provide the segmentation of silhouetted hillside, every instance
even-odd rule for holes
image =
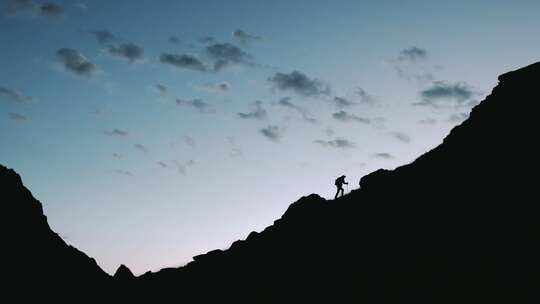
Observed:
[[[73,247],[65,243],[56,233],[51,230],[43,213],[42,206],[23,185],[20,177],[15,172],[0,165],[0,177],[2,209],[2,222],[3,232],[2,251],[4,266],[2,272],[8,281],[2,284],[5,288],[4,297],[11,293],[16,296],[13,302],[23,302],[33,297],[39,297],[43,300],[50,299],[62,300],[65,296],[93,293],[97,290],[105,290],[110,277],[96,264],[95,260]]]
[[[540,101],[540,63],[499,76],[500,83],[484,101],[473,109],[469,119],[451,131],[442,144],[420,157],[412,163],[392,171],[379,170],[361,179],[361,189],[335,201],[328,201],[314,194],[302,198],[290,206],[283,216],[262,232],[249,234],[246,240],[234,242],[228,250],[217,250],[194,257],[194,261],[184,267],[167,269],[133,278],[127,268],[118,269],[115,282],[125,297],[152,302],[209,302],[216,299],[224,303],[267,303],[324,301],[331,303],[538,303],[540,276],[538,241],[540,225],[535,173],[539,172],[536,163],[537,150],[536,103]],[[104,275],[92,260],[62,242],[48,227],[39,205],[22,186],[14,173],[1,169],[2,192],[9,191],[16,197],[10,205],[20,205],[15,212],[11,212],[10,227],[22,227],[11,234],[24,250],[25,258],[33,262],[24,272],[34,267],[44,267],[44,278],[51,273],[44,260],[51,260],[52,264],[75,277],[86,276],[100,278]],[[25,226],[21,225],[19,219],[26,220]]]
[[[540,292],[540,277],[538,241],[540,224],[534,173],[538,172],[536,164],[537,128],[534,124],[536,103],[540,101],[540,63],[498,77],[501,82],[484,101],[473,109],[469,119],[452,130],[441,145],[409,164],[392,171],[380,170],[361,179],[361,189],[335,201],[327,201],[316,195],[307,196],[292,204],[281,219],[260,233],[251,233],[245,241],[237,241],[226,251],[217,250],[195,257],[193,262],[184,267],[145,274],[137,280],[154,295],[165,295],[174,290],[204,298],[225,299],[247,302],[305,302],[325,299],[337,302],[376,303],[487,303],[492,302],[525,303]]]

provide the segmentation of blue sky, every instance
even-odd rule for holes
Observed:
[[[540,52],[538,1],[362,1],[14,1],[1,0],[0,29],[0,163],[17,170],[37,198],[42,201],[51,226],[70,243],[94,257],[105,270],[112,273],[123,262],[136,273],[185,264],[192,256],[216,248],[227,248],[231,242],[270,225],[297,198],[314,192],[329,198],[334,194],[334,178],[345,173],[353,189],[363,175],[380,168],[392,168],[410,161],[441,142],[447,131],[467,117],[470,108],[490,92],[499,74],[538,61]]]

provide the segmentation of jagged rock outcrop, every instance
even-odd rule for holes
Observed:
[[[134,278],[124,269],[118,271],[124,279],[115,281],[125,297],[156,302],[184,301],[201,303],[214,301],[242,303],[322,302],[339,303],[538,303],[540,269],[538,241],[540,225],[534,174],[538,172],[537,151],[536,103],[540,100],[540,62],[499,77],[500,83],[486,99],[473,109],[469,119],[451,131],[442,144],[412,162],[393,171],[379,170],[361,179],[361,189],[335,201],[328,201],[316,195],[307,196],[292,204],[281,218],[259,233],[252,232],[245,240],[234,242],[228,250],[216,250],[194,257],[194,261],[181,268],[168,268]],[[40,278],[63,278],[66,273],[77,278],[89,276],[101,279],[103,275],[87,257],[67,246],[48,228],[40,206],[18,180],[13,180],[14,173],[0,168],[2,195],[15,198],[8,203],[9,227],[15,227],[8,244],[12,251],[25,257],[16,261],[32,260],[20,272],[22,278],[34,267],[41,267]],[[56,266],[62,275],[51,274]]]

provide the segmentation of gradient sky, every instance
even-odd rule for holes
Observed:
[[[227,248],[231,242],[272,224],[297,198],[314,192],[330,199],[334,193],[333,179],[342,174],[348,175],[349,189],[357,187],[360,177],[379,168],[392,168],[409,162],[439,143],[451,128],[467,117],[471,107],[491,91],[499,74],[537,61],[540,56],[540,1],[360,1],[105,1],[0,1],[0,162],[21,174],[25,184],[42,203],[51,226],[68,242],[95,258],[100,266],[111,273],[123,262],[136,273],[189,263],[192,256],[217,248]]]

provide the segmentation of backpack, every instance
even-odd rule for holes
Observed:
[[[341,184],[341,177],[337,178],[335,181],[335,185],[338,186]]]

